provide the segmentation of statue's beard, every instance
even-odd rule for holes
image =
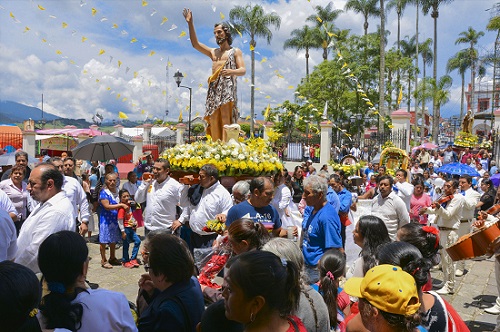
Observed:
[[[218,38],[216,41],[218,45],[222,45],[227,39],[226,37],[222,38]]]

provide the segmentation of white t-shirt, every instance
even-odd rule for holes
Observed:
[[[77,331],[82,332],[109,331],[122,331],[124,332],[137,331],[128,303],[128,301],[124,294],[103,289],[89,289],[78,294],[72,303],[81,303],[83,307],[83,313],[81,323],[81,328]],[[37,316],[42,327],[46,326],[45,325],[43,316],[40,312]],[[67,329],[55,329],[54,331],[59,332],[68,331]]]

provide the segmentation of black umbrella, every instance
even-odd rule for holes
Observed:
[[[100,161],[104,160],[117,159],[122,156],[133,153],[134,145],[121,138],[110,135],[99,135],[85,140],[72,150],[74,158],[78,159],[94,161]]]

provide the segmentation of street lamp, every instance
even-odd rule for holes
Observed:
[[[192,106],[191,108],[192,102],[192,88],[190,87],[181,85],[182,80],[184,77],[182,73],[181,73],[178,68],[176,72],[174,75],[175,82],[176,82],[178,87],[181,87],[189,89],[189,105],[188,134],[188,142],[191,143],[191,118]]]

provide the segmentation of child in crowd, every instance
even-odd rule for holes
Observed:
[[[141,242],[139,237],[136,232],[137,224],[132,214],[129,203],[130,195],[128,191],[124,189],[119,191],[120,204],[121,203],[129,205],[128,209],[120,208],[118,211],[118,215],[117,217],[120,230],[121,230],[123,242],[123,252],[122,265],[127,268],[139,267],[139,263],[137,260],[137,256]],[[129,258],[129,243],[134,243],[131,257]]]
[[[330,319],[331,331],[342,332],[346,332],[346,327],[344,319],[346,315],[350,314],[350,302],[349,297],[339,286],[339,282],[340,278],[344,277],[346,265],[346,260],[345,253],[335,249],[330,249],[324,253],[318,264],[320,278],[318,283],[319,291],[327,305]]]

